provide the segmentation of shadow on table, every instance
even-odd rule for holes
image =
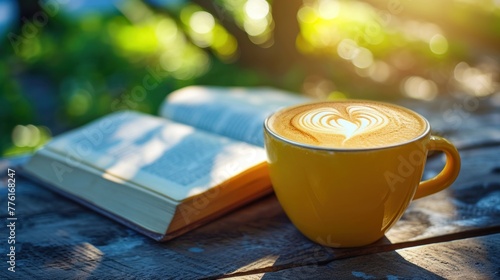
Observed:
[[[266,280],[273,279],[351,279],[355,278],[366,279],[412,279],[416,278],[421,279],[446,279],[433,273],[426,269],[407,260],[396,251],[391,251],[387,252],[359,256],[352,258],[340,259],[334,260],[325,264],[312,264],[294,267],[274,272],[265,273],[262,278]],[[334,248],[333,252],[337,251]]]

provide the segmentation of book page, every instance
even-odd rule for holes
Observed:
[[[76,167],[83,165],[94,167],[110,175],[108,179],[113,180],[119,179],[136,184],[177,201],[181,201],[187,197],[201,193],[256,165],[265,161],[265,154],[263,149],[246,143],[198,130],[192,127],[161,118],[130,111],[125,111],[112,114],[91,123],[87,125],[54,138],[45,148],[64,156],[69,166]]]
[[[311,99],[280,90],[269,88],[234,88],[190,86],[177,91],[168,96],[160,109],[160,116],[204,130],[263,147],[264,143],[263,134],[263,122],[270,114],[283,107],[311,101]]]

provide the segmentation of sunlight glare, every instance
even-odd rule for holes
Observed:
[[[332,19],[338,16],[339,14],[340,8],[340,4],[335,0],[320,0],[318,4],[318,12],[320,17],[327,20]]]
[[[157,50],[158,44],[158,40],[156,36],[156,25],[148,24],[137,24],[139,25],[119,26],[116,34],[111,34],[117,45],[125,51],[132,54],[136,53],[140,53],[147,54],[153,53]],[[131,40],[132,37],[135,40]]]
[[[215,25],[215,21],[213,16],[209,13],[204,11],[198,11],[193,13],[190,19],[189,24],[192,29],[196,32],[201,34],[205,34],[211,32]]]
[[[454,73],[454,77],[457,82],[465,89],[471,93],[476,96],[484,96],[491,95],[495,90],[494,73],[474,67],[469,66],[467,63],[462,61],[455,66]]]
[[[371,51],[365,48],[361,47],[360,47],[356,53],[352,60],[353,65],[357,67],[362,69],[367,68],[371,66],[373,62],[373,56]]]
[[[424,42],[429,43],[433,37],[437,34],[441,34],[442,32],[439,26],[435,24],[427,22],[421,22],[414,20],[406,20],[403,25],[406,37],[409,40],[414,41],[419,40]]]
[[[280,255],[269,255],[259,258],[254,258],[256,259],[248,263],[242,264],[242,266],[238,268],[234,271],[232,272],[248,271],[252,269],[255,269],[255,267],[260,266],[273,267],[276,262],[280,259]],[[262,276],[256,275],[256,277],[252,277],[252,279],[258,280],[262,279],[266,279],[269,274],[265,273],[267,274],[262,274]]]
[[[377,61],[371,65],[368,69],[368,74],[371,79],[377,82],[382,83],[386,81],[390,78],[391,74],[391,70],[390,65],[382,61]]]
[[[253,20],[251,19],[245,20],[244,24],[244,28],[247,33],[251,36],[258,36],[262,34],[266,31],[268,27],[268,23],[267,18],[264,18],[260,20]]]
[[[337,52],[340,57],[344,59],[349,60],[353,59],[356,55],[358,50],[358,47],[356,42],[350,39],[344,39],[338,44],[337,48]]]
[[[212,46],[215,50],[217,54],[221,59],[225,60],[229,60],[233,58],[237,50],[237,42],[232,35],[228,34],[226,30],[224,30],[220,25],[216,25],[213,32],[213,39]]]
[[[439,34],[435,34],[431,39],[429,43],[429,46],[432,52],[436,54],[443,54],[447,52],[448,48],[448,42],[446,38],[443,35]]]
[[[418,36],[422,41],[426,42],[430,42],[434,37],[436,34],[440,34],[442,33],[441,28],[437,25],[432,23],[426,22],[424,23],[420,23],[418,29]]]
[[[12,140],[14,144],[18,147],[35,147],[39,142],[41,137],[40,136],[40,132],[38,128],[35,126],[30,124],[25,126],[23,125],[16,125],[13,130],[12,135]]]
[[[174,43],[175,42],[179,32],[177,26],[173,20],[171,19],[167,19],[165,18],[158,22],[155,31],[156,36],[161,43],[166,46],[167,46],[171,47],[169,45]]]
[[[306,6],[302,6],[304,7],[301,7],[297,14],[297,17],[300,22],[304,24],[313,24],[318,18],[315,11],[312,7]]]
[[[249,0],[244,4],[244,9],[246,14],[250,19],[258,21],[263,19],[267,17],[270,11],[270,8],[268,2],[264,0]]]
[[[403,88],[404,94],[409,97],[416,99],[424,100],[428,101],[433,100],[437,96],[438,90],[437,85],[433,81],[425,79],[421,77],[417,76],[411,76],[404,81]]]

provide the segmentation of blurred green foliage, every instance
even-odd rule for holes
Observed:
[[[176,89],[192,84],[236,86],[270,85],[317,97],[386,99],[391,98],[413,98],[429,102],[441,95],[461,93],[476,96],[489,96],[498,92],[500,17],[500,7],[493,1],[413,1],[401,0],[381,1],[377,0],[357,1],[311,0],[275,1],[255,0],[175,1],[170,6],[157,5],[152,1],[118,1],[111,11],[102,12],[98,10],[77,14],[65,11],[62,2],[53,0],[22,5],[18,20],[0,41],[0,157],[32,151],[45,143],[50,137],[119,109],[132,109],[154,114],[167,94]]]

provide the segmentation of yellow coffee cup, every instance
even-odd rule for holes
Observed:
[[[444,138],[431,135],[429,122],[422,116],[406,108],[382,102],[351,100],[347,101],[327,101],[303,104],[283,109],[268,117],[264,123],[265,143],[271,179],[277,197],[286,214],[297,228],[310,239],[321,244],[334,247],[352,247],[365,245],[377,241],[398,221],[412,200],[432,194],[450,186],[458,175],[460,168],[460,156],[455,147]],[[420,182],[429,150],[443,151],[447,157],[444,169],[432,179]]]

